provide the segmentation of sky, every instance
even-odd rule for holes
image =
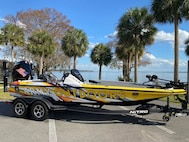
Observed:
[[[151,4],[152,0],[31,0],[0,0],[0,29],[3,25],[3,18],[8,15],[16,15],[17,12],[21,11],[25,11],[29,9],[33,9],[54,8],[59,12],[68,17],[66,18],[71,21],[71,25],[79,29],[83,30],[86,34],[88,38],[89,44],[89,49],[83,57],[77,59],[77,68],[80,70],[98,70],[98,66],[92,63],[90,59],[90,54],[95,45],[99,43],[106,43],[111,40],[107,36],[115,35],[117,26],[121,17],[130,9],[145,7],[150,9]],[[151,45],[146,47],[146,53],[143,57],[143,59],[151,60],[151,64],[144,67],[139,67],[139,71],[147,71],[151,70],[158,71],[173,71],[174,59],[174,24],[154,24],[158,30],[157,34],[155,36],[155,42]],[[179,26],[179,46],[180,50],[179,57],[179,71],[187,72],[187,62],[189,58],[186,56],[184,51],[185,47],[184,42],[189,36],[189,21],[184,20]],[[102,70],[107,72],[111,68],[103,66]]]

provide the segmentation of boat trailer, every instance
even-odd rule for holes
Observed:
[[[169,121],[171,117],[184,116],[188,116],[189,114],[188,106],[189,100],[189,85],[188,83],[183,86],[184,87],[185,87],[187,93],[185,97],[185,99],[181,99],[178,95],[176,98],[181,104],[182,108],[176,108],[170,107],[170,104],[169,97],[167,97],[167,103],[165,106],[148,103],[137,106],[135,110],[109,110],[102,108],[103,104],[97,104],[93,106],[73,104],[57,104],[52,102],[51,98],[45,97],[27,97],[21,96],[23,97],[18,97],[14,100],[10,100],[5,102],[13,104],[14,108],[15,115],[18,117],[25,117],[28,112],[24,110],[29,110],[26,108],[30,107],[31,113],[34,119],[37,120],[45,120],[48,116],[48,110],[55,110],[53,111],[60,110],[65,110],[81,112],[97,114],[117,115],[124,114],[129,114],[134,115],[132,114],[142,115],[146,115],[152,113],[164,113],[163,117],[161,118],[165,121]],[[8,92],[8,84],[9,70],[7,64],[7,62],[3,62],[3,74],[4,88],[4,92]],[[188,67],[187,82],[189,82],[189,60],[188,63]],[[36,112],[36,107],[43,110],[42,112]]]

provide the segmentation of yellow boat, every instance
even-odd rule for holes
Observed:
[[[68,103],[72,103],[97,104],[106,104],[129,105],[135,105],[144,103],[161,98],[170,96],[179,95],[183,95],[187,92],[183,89],[177,89],[173,87],[159,87],[140,84],[119,82],[107,82],[103,81],[94,83],[94,80],[92,84],[91,81],[85,81],[80,77],[82,77],[78,70],[72,70],[71,73],[66,73],[62,80],[58,81],[56,77],[51,73],[45,73],[40,79],[34,80],[20,80],[10,83],[9,87],[9,91],[13,97],[28,96],[33,96],[35,97],[40,96],[50,97],[55,101],[59,101]]]
[[[12,96],[16,98],[13,103],[16,116],[21,117],[26,116],[29,106],[32,116],[37,120],[43,120],[47,117],[49,109],[56,110],[62,109],[66,109],[68,105],[79,105],[83,104],[98,105],[100,106],[105,105],[139,105],[139,104],[143,105],[150,101],[165,97],[179,95],[184,95],[187,93],[181,84],[181,87],[175,86],[171,83],[166,84],[165,86],[154,84],[137,84],[129,82],[122,82],[116,81],[112,82],[108,81],[98,81],[84,80],[82,76],[78,70],[74,69],[69,73],[64,74],[61,80],[58,80],[56,76],[51,73],[45,73],[38,78],[40,79],[29,79],[31,72],[29,64],[25,62],[21,62],[13,68],[13,75],[14,81],[9,84],[8,90]],[[150,83],[153,82],[152,76],[149,80]]]

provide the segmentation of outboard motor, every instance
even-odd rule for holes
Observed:
[[[62,78],[63,84],[64,84],[76,87],[81,87],[81,84],[85,83],[84,82],[84,80],[82,76],[79,72],[78,70],[74,69],[73,70],[72,68],[71,73],[64,73],[63,77]]]
[[[13,68],[12,77],[13,75],[13,81],[22,80],[28,80],[30,76],[31,77],[32,77],[31,72],[32,74],[32,71],[30,63],[27,61],[21,61],[17,63]]]
[[[72,69],[71,72],[71,74],[81,81],[82,82],[84,82],[84,80],[82,76],[78,70],[76,69]]]

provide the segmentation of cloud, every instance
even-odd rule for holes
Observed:
[[[98,44],[100,43],[97,43],[89,42],[89,48],[93,48]]]
[[[26,29],[27,25],[18,20],[17,22],[16,20],[16,25],[20,27],[21,28]]]
[[[155,69],[155,70],[160,69],[166,69],[167,70],[169,66],[169,69],[172,69],[173,63],[173,61],[171,60],[160,58],[155,57],[154,55],[148,52],[147,54],[146,52],[142,58],[142,60],[146,60],[151,61],[151,64],[148,65],[148,69],[152,70]],[[164,65],[166,68],[163,68]]]
[[[105,35],[104,38],[108,38],[108,39],[116,37],[118,32],[117,31],[113,31],[115,32],[108,35]]]
[[[167,42],[173,45],[174,43],[174,32],[170,32],[172,33],[163,31],[158,31],[155,36],[155,41],[158,42]],[[179,40],[180,50],[184,50],[183,49],[185,45],[184,43],[187,38],[189,38],[189,32],[184,30],[179,29]],[[116,37],[117,33],[117,31],[113,31],[115,32],[108,35],[105,35],[105,38],[109,38]]]
[[[148,60],[152,63],[150,64],[145,67],[141,67],[142,70],[161,71],[173,71],[174,67],[174,60],[165,59],[156,57],[152,54],[148,52],[147,53],[146,52],[142,58],[142,60]],[[179,63],[179,70],[182,71],[187,71],[187,60],[180,60]]]
[[[142,66],[139,67],[139,70],[146,71],[168,71],[173,72],[174,68],[174,59],[166,59],[157,57],[151,53],[147,52],[147,54],[146,52],[142,58],[142,60],[148,60],[152,63],[144,67]],[[173,48],[174,42],[174,32],[172,32],[158,31],[156,35],[155,36],[155,41],[154,45],[158,42],[163,42],[171,44]],[[180,50],[184,50],[185,45],[184,43],[187,38],[189,38],[189,32],[188,32],[184,30],[179,29],[179,38]],[[186,60],[182,59],[184,60],[179,60],[179,71],[187,71],[187,60]],[[99,43],[95,43],[91,42],[89,44],[89,48],[90,48],[85,55],[85,57],[89,57],[91,50]],[[114,32],[110,34],[105,36],[105,38],[113,38],[117,35],[117,31]],[[85,65],[87,66],[83,66],[83,68],[91,68],[95,69],[97,67],[95,66],[88,65],[90,66]]]
[[[21,28],[26,29],[27,25],[18,20],[18,21],[15,22],[17,23],[13,23],[7,20],[8,19],[0,18],[0,21],[2,21],[6,23],[14,24],[20,27]]]
[[[9,21],[3,18],[0,18],[0,21],[2,21],[6,23],[10,22]]]
[[[155,39],[158,41],[163,41],[168,42],[166,41],[170,42],[173,42],[174,40],[174,33],[167,33],[164,31],[158,31],[155,36]]]
[[[84,56],[86,57],[90,57],[91,52],[94,47],[98,44],[100,43],[97,43],[89,42],[89,48]]]
[[[144,60],[152,60],[156,59],[156,57],[150,53],[148,52],[146,52],[142,58]]]
[[[155,38],[156,42],[167,42],[173,45],[174,43],[174,32],[170,33],[168,33],[164,31],[158,31],[156,35],[155,34]],[[185,44],[184,44],[186,39],[189,38],[189,32],[179,29],[179,40],[180,50],[184,50]]]

